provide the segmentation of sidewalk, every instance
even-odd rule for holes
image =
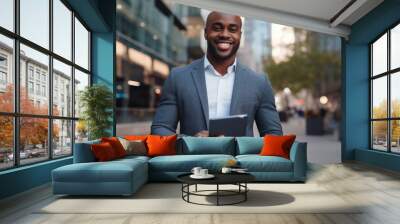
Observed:
[[[308,161],[311,163],[323,164],[340,163],[341,161],[341,144],[336,135],[310,136],[305,135],[305,120],[300,118],[292,118],[286,123],[282,123],[284,134],[296,134],[296,140],[298,141],[307,142],[307,150]],[[132,135],[139,135],[151,133],[150,132],[151,121],[145,121],[141,122],[117,124],[117,136]],[[256,125],[254,125],[254,135],[259,137],[259,134]]]
[[[287,134],[291,133],[297,135],[296,140],[298,141],[307,142],[307,151],[308,161],[312,163],[322,164],[341,163],[341,143],[338,139],[337,134],[330,135],[314,136],[305,135],[305,119],[299,118],[292,118],[286,123],[282,123],[284,133]]]

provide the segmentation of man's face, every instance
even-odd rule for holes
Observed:
[[[235,56],[240,44],[241,34],[241,21],[240,17],[221,13],[214,12],[209,15],[207,19],[204,36],[207,41],[208,51],[211,55],[217,58],[222,59],[226,59]]]

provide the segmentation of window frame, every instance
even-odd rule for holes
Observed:
[[[369,150],[384,152],[394,154],[400,154],[400,152],[396,152],[392,151],[392,138],[391,134],[392,128],[392,121],[400,121],[400,117],[392,117],[392,110],[391,106],[392,102],[391,95],[392,88],[391,83],[392,75],[396,75],[396,73],[400,72],[400,67],[395,68],[391,69],[391,33],[392,29],[400,25],[400,21],[397,21],[380,34],[368,44],[369,50],[369,99]],[[387,103],[386,107],[387,113],[386,118],[373,118],[373,82],[374,80],[382,77],[386,77],[387,95]],[[386,34],[387,36],[387,65],[385,72],[374,75],[373,72],[373,44]],[[374,148],[373,127],[372,123],[377,121],[387,121],[386,127],[387,125],[386,136],[387,134],[386,143],[387,146],[385,151]]]
[[[75,68],[89,76],[89,81],[88,86],[92,86],[92,63],[91,58],[92,42],[91,44],[92,31],[80,16],[72,8],[65,0],[59,0],[71,13],[70,24],[71,22],[71,59],[67,59],[53,51],[53,20],[54,22],[53,13],[53,0],[47,0],[49,4],[49,45],[48,49],[39,45],[20,35],[20,0],[13,0],[14,19],[14,30],[12,31],[0,26],[0,34],[13,40],[13,50],[12,54],[13,60],[12,69],[11,69],[14,81],[14,99],[13,112],[4,112],[0,111],[0,116],[8,117],[12,117],[13,121],[13,166],[0,168],[0,172],[25,166],[41,163],[52,160],[56,160],[73,156],[74,150],[76,121],[80,118],[75,116],[75,108],[72,107],[70,116],[59,116],[53,115],[53,58],[64,64],[71,66],[71,90],[72,94],[71,105],[74,105],[76,95],[74,86],[75,78]],[[48,98],[48,111],[46,115],[20,113],[20,106],[20,44],[22,44],[48,56],[48,81],[45,89],[49,93],[45,93]],[[47,149],[48,153],[47,158],[36,162],[21,164],[20,157],[20,119],[25,117],[30,118],[46,118],[48,123]],[[71,121],[71,153],[67,155],[57,156],[52,155],[54,151],[53,140],[53,121],[60,120]],[[89,37],[88,44],[88,70],[75,63],[75,28],[74,21],[75,17],[81,23],[88,32]],[[36,70],[33,70],[33,81],[35,87],[36,79]],[[30,80],[30,73],[26,72],[27,81]],[[41,76],[39,76],[39,83],[41,84]]]

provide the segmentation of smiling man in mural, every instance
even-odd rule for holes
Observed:
[[[236,55],[240,45],[242,30],[241,17],[218,12],[211,12],[207,18],[203,36],[207,42],[207,52],[205,56],[186,66],[174,68],[164,84],[161,99],[154,118],[151,129],[152,134],[165,135],[171,135],[176,133],[177,125],[180,121],[180,134],[203,137],[209,136],[209,120],[233,115],[246,114],[247,118],[245,136],[253,136],[253,123],[256,122],[260,135],[264,136],[265,134],[282,135],[282,130],[278,114],[275,107],[274,96],[269,79],[264,75],[258,74],[243,65],[237,60]]]

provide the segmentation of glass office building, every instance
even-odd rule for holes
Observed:
[[[151,120],[161,96],[163,83],[169,74],[172,67],[186,64],[195,59],[202,57],[204,53],[201,44],[202,33],[204,22],[199,9],[182,5],[174,4],[167,4],[159,0],[117,0],[117,37],[116,48],[117,76],[116,80],[117,98],[117,124],[131,124],[135,122],[147,122]],[[131,133],[148,133],[150,125],[146,124],[144,128],[130,129]],[[119,128],[121,134],[126,132]]]

